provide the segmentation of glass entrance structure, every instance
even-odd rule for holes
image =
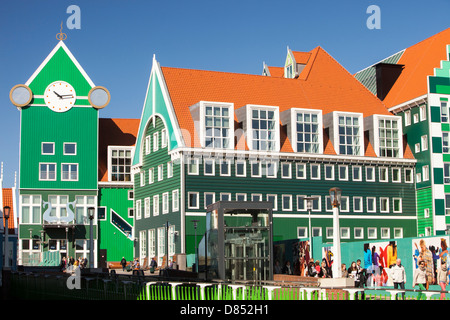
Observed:
[[[272,280],[273,272],[272,211],[272,202],[220,201],[207,206],[206,225],[206,233],[199,245],[198,253],[200,270],[205,271],[206,279],[237,280]]]

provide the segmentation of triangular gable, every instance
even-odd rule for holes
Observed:
[[[135,151],[132,164],[134,166],[142,163],[142,156],[144,135],[148,126],[152,121],[155,116],[159,116],[163,121],[167,129],[169,141],[169,150],[184,146],[182,133],[176,117],[173,108],[169,93],[159,64],[154,57],[145,99],[140,121],[136,143]]]
[[[91,88],[95,86],[90,78],[64,43],[63,41],[60,41],[32,75],[25,84],[30,87],[34,95],[42,95],[47,85],[52,81],[62,80],[70,83],[75,86],[78,96],[87,96]]]

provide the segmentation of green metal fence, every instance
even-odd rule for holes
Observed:
[[[103,274],[84,276],[75,279],[73,275],[53,274],[23,273],[16,272],[11,274],[10,298],[28,300],[160,300],[295,300],[395,300],[397,294],[401,297],[402,291],[394,290],[387,288],[374,290],[369,288],[357,290],[353,289],[341,290],[301,286],[297,284],[282,283],[264,284],[209,283],[182,281],[162,281],[156,277],[148,278],[136,276],[130,277],[113,277]],[[421,299],[436,300],[440,299],[441,291],[433,291],[421,292],[413,290],[404,290],[405,300],[414,300]]]

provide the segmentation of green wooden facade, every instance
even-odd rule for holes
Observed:
[[[417,235],[416,196],[413,180],[415,160],[398,158],[359,157],[311,155],[295,153],[272,153],[260,154],[230,150],[196,148],[184,147],[181,130],[176,120],[163,75],[158,63],[154,60],[140,124],[133,164],[135,199],[135,256],[142,259],[158,257],[160,264],[168,249],[170,254],[193,254],[196,248],[195,237],[200,241],[205,231],[206,205],[221,200],[274,200],[274,241],[307,237],[310,232],[315,236],[322,236],[323,242],[332,242],[332,210],[328,203],[329,188],[339,186],[349,205],[340,212],[341,241],[353,241],[410,237]],[[303,196],[320,196],[319,205],[311,211],[311,230],[309,230],[309,214],[304,205]],[[275,175],[268,178],[266,165],[267,161],[276,163]],[[261,163],[261,176],[252,176],[252,162]],[[317,180],[311,178],[311,166],[320,166],[320,175]],[[325,167],[334,166],[334,173],[332,179],[325,178]],[[297,164],[305,166],[305,176],[298,178],[297,173]],[[341,167],[345,167],[348,173],[346,180],[338,178]],[[380,181],[380,170],[386,170],[388,177],[386,181]],[[373,171],[373,180],[366,177],[366,168]],[[381,201],[388,203],[388,208],[385,212],[381,211]],[[368,210],[368,201],[376,203],[373,210]],[[236,172],[238,163],[244,165],[245,175],[241,171],[242,167]],[[161,136],[167,137],[167,143],[162,147]],[[172,167],[170,178],[167,174],[168,166]],[[167,222],[173,229],[168,232],[166,228]],[[158,178],[158,168],[162,168],[162,175]],[[205,171],[205,159],[208,163],[208,172]],[[193,220],[199,220],[195,230]],[[212,172],[210,165],[211,161],[215,163]],[[353,176],[353,169],[360,174]],[[222,168],[225,162],[227,168]]]

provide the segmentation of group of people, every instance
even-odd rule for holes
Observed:
[[[73,259],[75,258],[71,257],[67,260],[65,256],[61,259],[60,267],[59,265],[61,271],[64,272],[73,271],[77,268],[78,268],[82,269],[87,268],[88,260],[86,257],[80,257],[77,259]]]
[[[130,267],[130,271],[133,270],[139,270],[141,269],[141,265],[138,258],[136,258],[128,263],[124,256],[120,262],[120,263],[124,272],[127,268],[128,265]],[[155,257],[153,257],[150,263],[149,267],[151,272],[153,272],[157,267],[157,263]]]

